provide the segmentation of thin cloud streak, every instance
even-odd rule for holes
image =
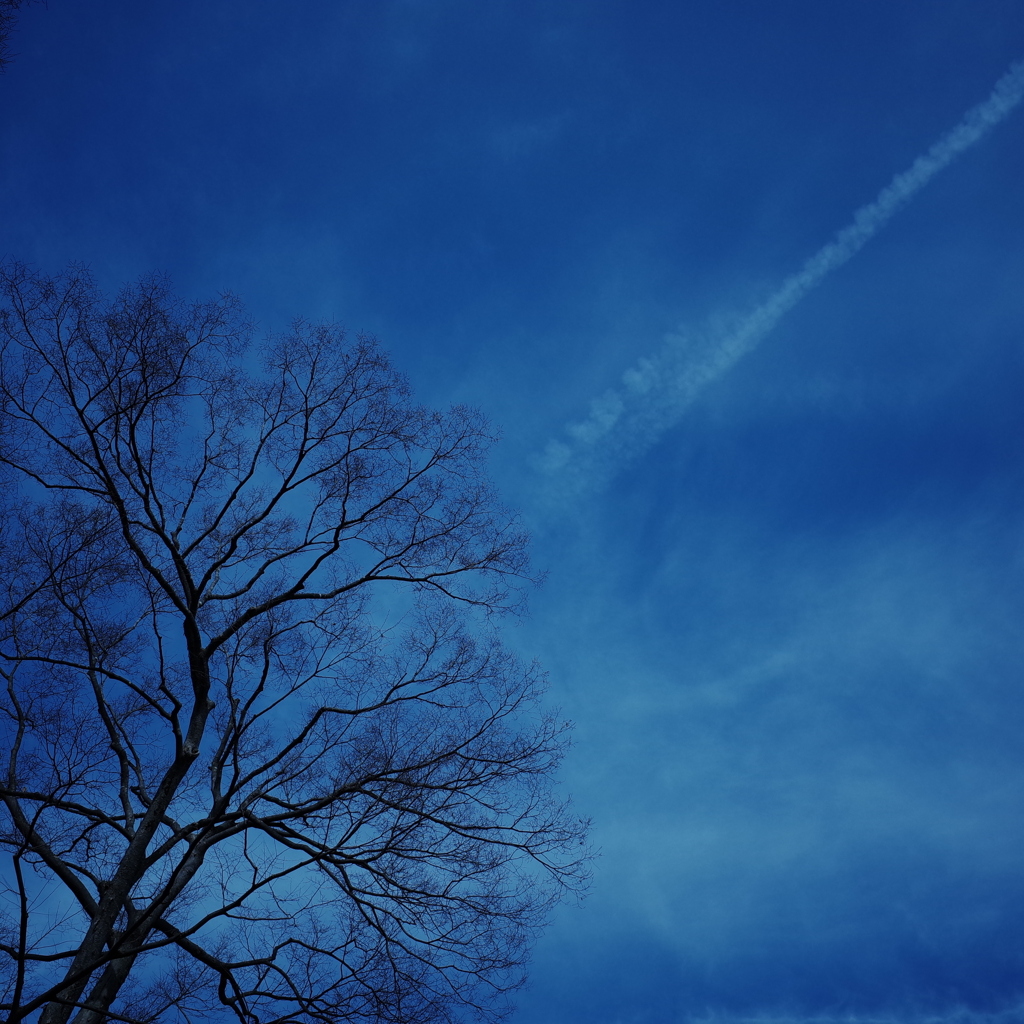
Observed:
[[[945,1013],[896,1013],[824,1015],[793,1015],[783,1016],[768,1014],[761,1016],[733,1016],[722,1014],[687,1017],[687,1024],[1017,1024],[1024,1019],[1024,1004],[1017,1003],[1002,1010],[987,1013],[971,1010],[965,1007],[954,1008]]]
[[[587,419],[567,425],[568,439],[550,441],[538,465],[547,478],[547,497],[564,502],[604,487],[620,468],[653,445],[665,431],[674,425],[705,387],[725,374],[772,331],[781,318],[828,275],[856,255],[893,215],[939,172],[1009,115],[1024,97],[1024,61],[1018,61],[999,79],[988,98],[969,112],[905,171],[895,176],[874,200],[857,210],[850,222],[781,285],[773,295],[749,314],[716,318],[703,333],[670,335],[659,353],[642,359],[623,374],[622,385],[593,400]]]

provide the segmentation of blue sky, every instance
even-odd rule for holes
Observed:
[[[1024,402],[1024,106],[1014,110],[919,190],[854,257],[821,280],[749,351],[723,365],[636,445],[620,419],[582,449],[578,424],[607,420],[609,391],[627,396],[635,420],[696,371],[865,205],[976,106],[1024,52],[1024,9],[1010,0],[687,0],[477,0],[185,0],[172,4],[55,0],[25,10],[0,92],[0,250],[52,270],[85,261],[107,287],[159,269],[189,298],[233,290],[268,330],[296,316],[327,317],[380,336],[425,402],[479,405],[504,431],[492,467],[508,501],[523,508],[548,580],[513,640],[551,670],[553,698],[578,725],[564,775],[602,850],[588,902],[563,908],[540,943],[516,1020],[529,1024],[641,1024],[696,1020],[1011,1022],[1024,1018],[1024,629]],[[570,447],[584,484],[543,468],[552,442]],[[640,392],[622,375],[656,366],[660,391]]]

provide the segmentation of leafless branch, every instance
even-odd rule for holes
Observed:
[[[0,783],[4,814],[0,843],[9,855],[0,941],[0,1009],[11,1022],[196,1021],[389,1021],[408,1023],[500,1016],[521,976],[529,944],[555,898],[583,882],[582,824],[570,814],[552,784],[566,728],[538,706],[542,677],[501,648],[493,616],[517,608],[529,577],[524,537],[487,482],[482,463],[492,437],[478,413],[422,410],[372,338],[348,339],[338,327],[297,322],[288,333],[253,346],[250,325],[235,299],[187,306],[159,279],[145,280],[106,304],[80,268],[51,279],[11,262],[0,265],[0,462],[10,496],[0,531],[0,666],[6,758]]]

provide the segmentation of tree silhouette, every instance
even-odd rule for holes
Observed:
[[[472,409],[430,412],[413,404],[406,384],[372,340],[304,322],[254,348],[245,314],[232,298],[191,306],[173,298],[160,279],[143,280],[106,305],[84,271],[49,278],[9,262],[2,267],[0,460],[6,468],[0,660],[4,686],[3,843],[9,854],[0,942],[2,1008],[10,1022],[189,1021],[439,1021],[500,1015],[518,981],[531,938],[558,894],[580,883],[582,826],[554,795],[552,774],[563,745],[564,726],[538,709],[539,674],[501,649],[492,614],[514,607],[527,573],[523,537],[482,474],[488,428]]]
[[[5,71],[13,56],[9,46],[9,40],[17,22],[17,11],[28,3],[38,2],[38,0],[0,0],[0,74]]]

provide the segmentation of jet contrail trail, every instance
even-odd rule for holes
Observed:
[[[793,306],[833,271],[848,261],[936,174],[998,124],[1024,99],[1024,61],[1019,61],[999,79],[989,97],[973,109],[904,172],[896,175],[874,200],[856,211],[851,221],[749,315],[733,317],[727,325],[713,327],[699,337],[671,336],[658,354],[642,359],[623,374],[621,386],[592,401],[588,418],[567,426],[568,439],[550,442],[540,462],[541,470],[550,477],[550,488],[563,500],[602,487],[622,465],[651,446],[663,432],[673,426],[705,387],[728,371],[741,357],[755,348]]]

